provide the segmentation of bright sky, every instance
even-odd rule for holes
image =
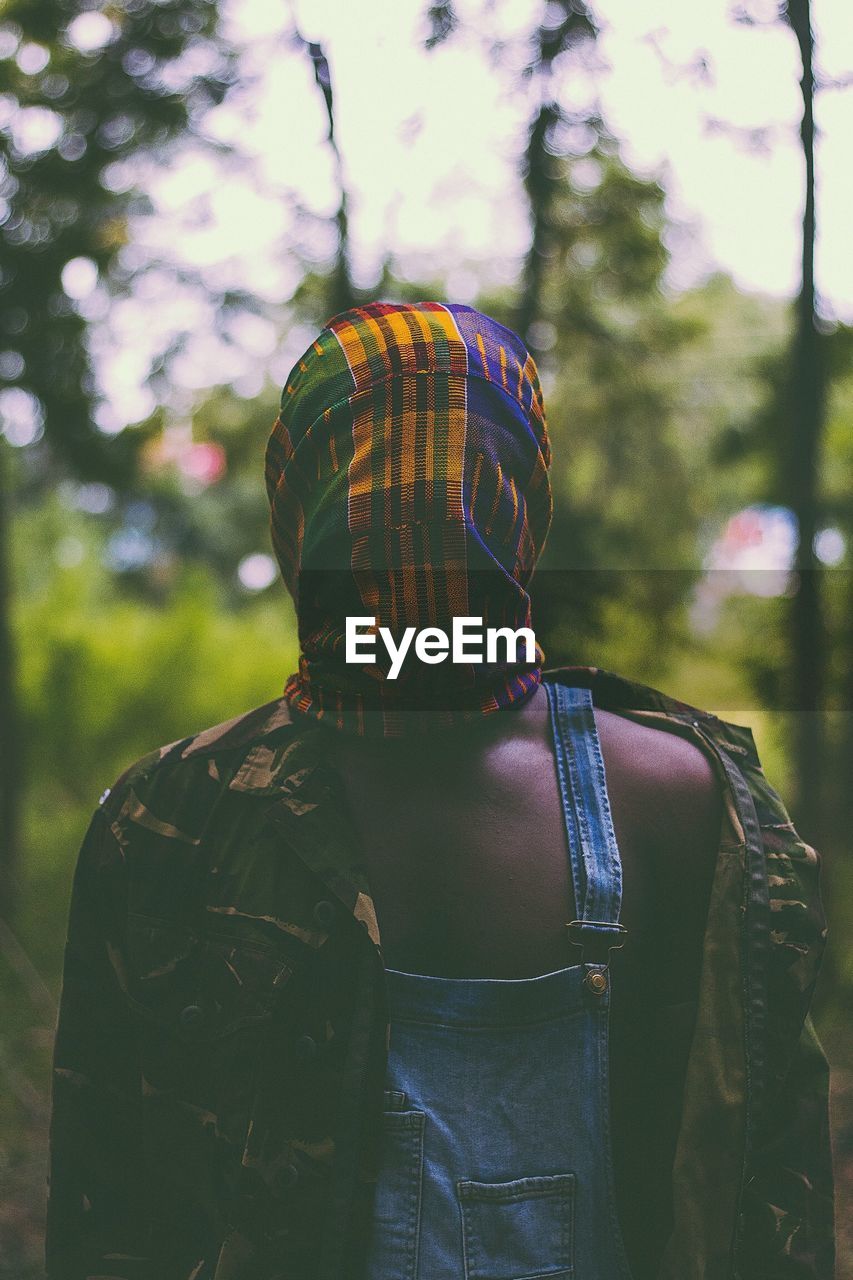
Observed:
[[[537,89],[522,89],[511,68],[494,69],[485,54],[487,38],[522,33],[540,7],[527,0],[495,0],[488,31],[482,30],[484,0],[459,0],[468,25],[446,45],[429,54],[422,49],[424,1],[294,0],[293,9],[304,37],[321,41],[331,63],[345,176],[351,199],[351,228],[357,278],[369,288],[387,251],[412,278],[446,278],[448,291],[462,300],[473,296],[478,278],[513,280],[529,234],[517,174],[517,155]],[[556,70],[555,89],[567,108],[599,96],[607,119],[634,167],[662,175],[674,221],[672,285],[685,287],[716,266],[731,272],[742,288],[789,296],[797,288],[802,179],[796,132],[800,109],[797,51],[792,33],[778,26],[758,30],[733,24],[726,1],[599,0],[601,67],[590,78],[567,66]],[[267,0],[231,0],[228,27],[245,46],[243,83],[207,120],[210,134],[233,147],[241,162],[239,172],[200,152],[149,178],[159,215],[141,223],[131,252],[141,262],[153,256],[202,268],[210,282],[254,290],[271,302],[286,298],[298,279],[298,263],[281,252],[304,222],[295,218],[297,206],[325,219],[337,201],[322,104],[305,53],[283,43],[288,10]],[[174,381],[186,394],[229,376],[246,396],[257,392],[265,369],[279,382],[312,335],[292,331],[281,346],[272,327],[259,317],[240,322],[229,345],[212,341],[203,303],[176,296],[168,272],[152,271],[144,282],[145,336],[153,349],[164,326],[185,326],[198,335],[175,367]],[[816,113],[820,130],[818,283],[825,310],[853,323],[853,183],[849,149],[853,130],[853,86],[821,91]],[[150,352],[139,331],[138,303],[115,306],[100,341],[106,389],[120,411],[106,411],[102,425],[111,430],[151,407],[140,385]],[[821,72],[825,78],[853,72],[853,6],[849,0],[813,0]],[[770,129],[766,150],[756,150],[711,122]],[[305,248],[321,257],[331,249],[329,225],[319,222],[303,236]],[[699,56],[708,62],[705,81],[677,72]]]
[[[555,81],[563,104],[583,103],[598,91],[613,129],[625,141],[627,158],[644,169],[664,169],[673,215],[692,224],[709,257],[730,270],[745,287],[789,294],[796,287],[801,175],[796,133],[800,109],[797,50],[793,36],[783,27],[749,28],[732,23],[725,0],[707,0],[701,5],[668,0],[638,6],[634,0],[597,0],[595,8],[606,28],[600,44],[603,66],[592,84],[567,68]],[[474,25],[430,55],[420,49],[422,4],[380,0],[367,7],[342,0],[304,0],[294,6],[304,36],[321,39],[332,63],[347,176],[353,193],[356,248],[367,279],[386,244],[434,268],[465,253],[485,260],[522,251],[527,236],[522,208],[507,193],[513,185],[512,165],[530,106],[517,86],[491,69],[482,52],[483,37],[523,31],[537,7],[528,0],[497,0],[490,30],[482,31],[482,0],[458,6]],[[853,201],[849,141],[853,131],[853,85],[850,90],[825,90],[819,100],[820,155],[821,289],[827,302],[853,319],[853,258],[848,247]],[[303,101],[307,85],[275,68],[274,85],[255,102],[259,143],[298,182],[313,204],[328,190],[328,161],[317,149],[323,130],[321,107]],[[814,0],[821,72],[827,77],[853,73],[853,9],[848,0]],[[757,154],[742,141],[708,130],[709,119],[751,128],[769,125],[775,130],[767,154]],[[257,33],[277,14],[267,0],[240,0],[240,29]],[[664,60],[683,67],[701,53],[708,57],[710,83],[700,84],[667,71]],[[281,126],[298,119],[299,129]]]

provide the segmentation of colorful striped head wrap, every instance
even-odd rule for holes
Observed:
[[[290,373],[267,449],[266,468],[273,544],[286,584],[296,603],[301,653],[298,670],[287,682],[284,695],[294,710],[350,732],[393,736],[483,716],[525,699],[540,681],[543,655],[537,644],[535,661],[424,664],[411,651],[397,680],[388,679],[385,647],[376,640],[376,665],[345,663],[346,616],[372,616],[398,639],[406,627],[438,627],[450,634],[453,617],[482,617],[484,627],[531,627],[528,584],[550,524],[549,443],[536,365],[518,336],[470,307],[435,303],[389,304],[377,302],[342,313],[330,320]]]

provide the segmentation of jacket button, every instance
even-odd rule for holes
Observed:
[[[274,1181],[277,1190],[282,1191],[290,1190],[296,1183],[299,1177],[299,1170],[294,1164],[286,1164],[276,1172]]]
[[[180,1012],[178,1021],[182,1031],[190,1037],[200,1032],[203,1027],[205,1020],[204,1010],[198,1005],[189,1005]]]
[[[318,1049],[317,1044],[313,1037],[307,1034],[300,1035],[295,1043],[295,1049],[299,1058],[304,1061],[309,1061],[316,1057]]]
[[[337,913],[334,904],[328,900],[320,900],[315,904],[312,915],[314,922],[321,930],[328,931],[334,922]]]

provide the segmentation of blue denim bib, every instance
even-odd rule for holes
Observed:
[[[386,969],[390,1031],[380,1171],[366,1280],[631,1280],[616,1210],[609,1126],[608,1028],[610,996],[609,947],[618,944],[621,874],[590,690],[546,683],[578,918],[569,933],[581,946],[581,963],[528,979],[447,978]]]

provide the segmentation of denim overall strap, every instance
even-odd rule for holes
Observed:
[[[589,691],[546,682],[578,917],[568,935],[583,948],[564,968],[522,979],[455,978],[385,969],[390,1031],[382,1123],[382,1143],[365,1280],[510,1280],[520,1277],[560,1280],[632,1280],[618,1216],[610,1136],[609,1034],[611,979],[607,967],[610,949],[620,942],[621,873]]]
[[[582,948],[581,963],[607,966],[610,950],[620,946],[624,928],[619,922],[622,888],[621,866],[606,787],[604,764],[593,711],[592,693],[589,689],[545,681],[545,687],[551,712],[558,779],[566,828],[577,916],[567,927],[570,940]]]

